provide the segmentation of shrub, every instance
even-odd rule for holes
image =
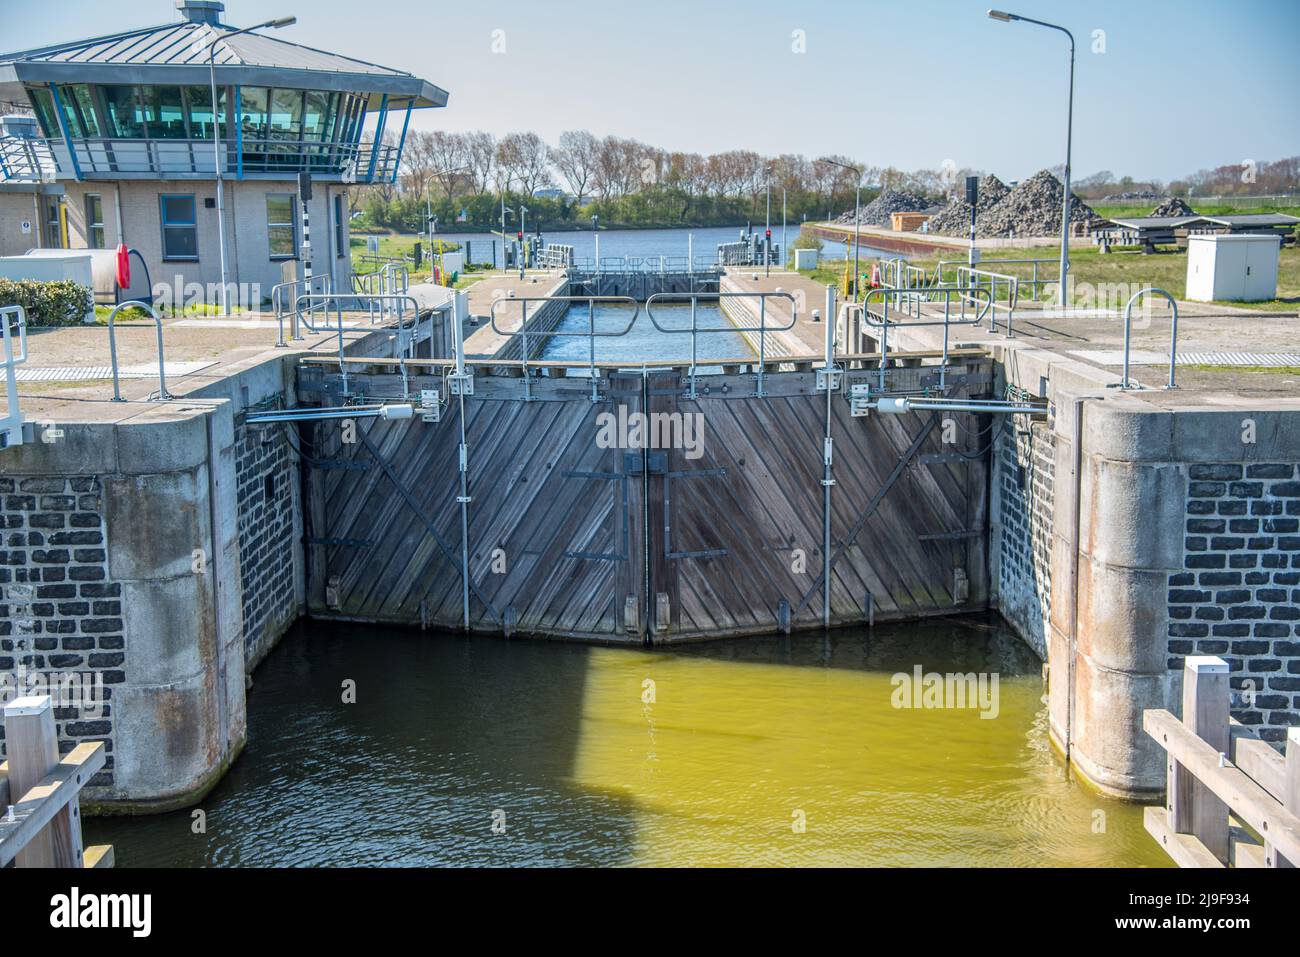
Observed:
[[[33,327],[78,325],[83,322],[87,311],[91,308],[91,291],[73,280],[38,281],[34,280],[12,280],[0,278],[0,306],[21,305],[26,311],[28,324]]]

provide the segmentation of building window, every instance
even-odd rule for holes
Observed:
[[[335,246],[337,258],[344,258],[347,251],[345,221],[344,196],[337,193],[333,198],[334,212]]]
[[[194,194],[178,195],[160,195],[163,260],[198,260],[197,237],[196,204]]]
[[[294,196],[290,194],[267,194],[266,200],[267,225],[269,252],[271,259],[292,259],[296,254],[296,241],[294,221]]]
[[[27,94],[33,105],[37,119],[46,137],[56,137],[61,136],[61,131],[56,120],[52,96],[48,88],[42,87],[27,87]]]
[[[186,108],[183,98],[182,88],[177,86],[144,86],[142,90],[145,120],[150,137],[164,139],[189,139],[187,125]]]
[[[50,248],[64,248],[62,222],[62,205],[58,198],[46,200],[45,207],[45,228],[46,236],[45,247]]]
[[[86,194],[85,199],[86,233],[88,248],[95,249],[105,249],[105,230],[103,218],[103,210],[102,197],[97,194]]]
[[[107,85],[102,88],[109,136],[119,138],[140,138],[145,135],[142,110],[138,98],[138,92],[136,86]]]

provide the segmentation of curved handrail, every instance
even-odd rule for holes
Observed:
[[[408,350],[414,333],[418,328],[420,317],[420,303],[414,296],[395,294],[357,296],[352,294],[337,294],[331,293],[319,294],[306,293],[296,296],[293,309],[301,315],[301,304],[305,301],[320,301],[325,303],[327,315],[331,301],[335,307],[337,322],[334,331],[338,338],[338,349],[345,395],[347,391],[347,375],[344,363],[344,351],[343,300],[367,299],[372,307],[375,302],[396,303],[403,307],[408,302],[412,308],[412,323],[409,331],[404,325],[405,309],[400,307],[389,313],[397,316],[397,336],[394,342],[394,357],[398,363],[403,382],[405,395],[409,382],[404,352]],[[313,332],[331,331],[317,328],[304,318],[304,325]]]
[[[123,309],[128,306],[146,309],[150,312],[156,324],[159,370],[159,401],[171,399],[165,384],[163,333],[162,316],[153,305],[137,300],[128,300],[115,305],[108,317],[107,322],[109,334],[110,354],[114,392],[113,401],[120,402],[127,401],[120,395],[120,387],[114,324],[115,317]]]
[[[332,290],[332,283],[328,274],[320,274],[309,279],[297,280],[279,283],[272,287],[271,300],[276,316],[278,331],[276,347],[287,347],[284,335],[283,321],[284,317],[284,290],[302,286],[306,292],[311,292],[311,285],[319,280],[322,294],[329,294]],[[301,318],[298,312],[293,312],[289,337],[296,340],[302,338],[296,326]],[[312,328],[309,322],[307,328]]]
[[[586,302],[588,306],[588,330],[581,332],[569,332],[557,330],[549,330],[535,333],[547,337],[587,337],[589,342],[589,366],[592,383],[592,401],[598,401],[598,390],[595,366],[595,338],[619,337],[627,334],[633,327],[640,314],[640,304],[635,298],[628,296],[579,296],[503,297],[494,300],[490,306],[489,317],[490,326],[497,333],[508,337],[516,334],[522,336],[522,366],[524,379],[525,401],[531,401],[531,382],[528,369],[529,364],[528,321],[527,304],[531,302]],[[615,331],[596,331],[594,319],[594,310],[596,302],[608,303],[631,304],[634,310],[625,327]],[[502,303],[521,303],[521,321],[518,329],[513,331],[502,330],[496,323],[497,307]],[[457,349],[461,349],[461,344],[457,342]]]
[[[945,293],[943,320],[890,322],[888,296],[906,294],[906,290],[898,290],[881,287],[869,290],[860,305],[862,312],[862,322],[881,329],[880,340],[879,381],[883,391],[888,349],[888,329],[889,325],[914,327],[927,326],[942,326],[944,330],[943,340],[942,363],[940,370],[940,389],[946,384],[946,371],[949,348],[949,329],[956,325],[979,325],[987,313],[992,310],[993,292],[988,286],[930,286],[930,294]],[[964,316],[965,305],[971,298],[978,300],[980,295],[986,296],[983,309],[977,308],[976,316],[969,319]],[[962,312],[961,317],[954,319],[948,314],[954,293],[961,297]],[[883,307],[878,321],[873,320],[869,304],[873,297],[881,298]]]
[[[1165,390],[1176,389],[1175,379],[1176,347],[1178,312],[1177,302],[1167,291],[1156,287],[1148,287],[1133,294],[1126,304],[1124,312],[1124,332],[1123,373],[1120,388],[1126,390],[1132,388],[1129,375],[1130,363],[1131,321],[1132,305],[1141,297],[1145,295],[1157,294],[1162,296],[1170,303],[1172,316],[1168,380]]]

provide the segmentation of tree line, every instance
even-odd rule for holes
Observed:
[[[485,131],[458,132],[408,131],[397,182],[373,184],[349,191],[353,209],[364,213],[361,225],[407,232],[423,231],[427,212],[437,217],[439,231],[481,231],[500,227],[502,203],[510,210],[505,225],[508,232],[519,229],[519,206],[526,206],[528,229],[590,228],[593,215],[602,226],[730,226],[765,222],[770,189],[773,223],[780,223],[783,198],[789,223],[832,218],[852,208],[860,170],[864,205],[886,188],[909,190],[940,204],[959,193],[966,175],[981,175],[983,171],[945,166],[909,171],[866,164],[836,153],[812,158],[799,154],[764,155],[746,149],[707,154],[666,150],[635,139],[595,135],[585,130],[564,131],[553,146],[533,132],[512,132],[498,138]],[[1102,171],[1073,184],[1082,197],[1146,188],[1177,194],[1240,193],[1270,194],[1295,191],[1300,177],[1300,156],[1276,161],[1225,166],[1199,172],[1169,183],[1140,183]]]

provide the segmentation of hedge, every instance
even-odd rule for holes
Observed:
[[[78,325],[84,322],[85,316],[92,306],[91,291],[73,280],[38,281],[34,280],[12,280],[0,278],[0,306],[19,305],[25,308],[28,325],[33,327]]]

